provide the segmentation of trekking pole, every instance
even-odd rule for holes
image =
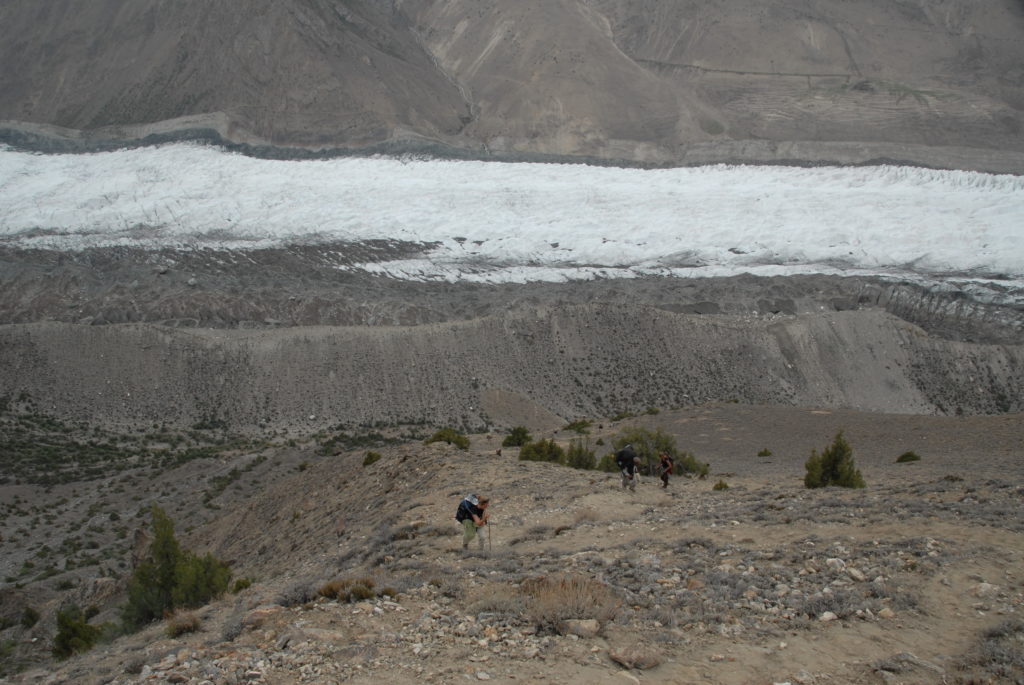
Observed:
[[[491,525],[489,521],[487,525],[488,527],[488,552],[491,552],[493,548],[492,545],[493,535]]]

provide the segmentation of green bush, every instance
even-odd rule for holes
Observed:
[[[20,618],[20,622],[23,628],[28,629],[33,628],[40,618],[40,615],[38,611],[30,607],[25,607]]]
[[[102,634],[101,628],[87,624],[83,611],[78,607],[73,605],[65,609],[58,611],[57,618],[58,631],[54,638],[53,655],[58,659],[63,660],[75,654],[86,652],[94,646]]]
[[[231,593],[236,594],[246,589],[252,585],[252,580],[246,577],[242,577],[237,579],[234,583],[231,588]]]
[[[227,565],[210,554],[198,556],[185,549],[177,565],[175,573],[175,583],[171,594],[173,607],[195,608],[204,605],[227,590],[231,579],[231,571]]]
[[[464,435],[458,432],[454,428],[447,427],[436,432],[430,437],[425,440],[425,444],[431,444],[437,442],[445,442],[456,446],[466,451],[470,445],[470,440]]]
[[[563,430],[569,430],[581,435],[588,433],[588,429],[592,424],[592,422],[588,420],[582,419],[570,423],[565,426]]]
[[[804,481],[807,488],[818,488],[832,485],[853,488],[865,488],[866,484],[860,472],[855,466],[852,449],[843,436],[843,431],[839,431],[830,446],[825,449],[820,456],[813,450],[805,465],[806,472]]]
[[[727,490],[730,486],[721,478],[719,481],[715,483],[712,489],[716,491]]]
[[[520,450],[519,459],[531,461],[541,461],[557,463],[563,463],[565,458],[565,454],[563,449],[551,439],[546,440],[542,439],[541,440],[523,445]]]
[[[921,460],[921,457],[913,451],[907,451],[900,455],[896,460],[897,463],[904,463],[913,462]]]
[[[565,465],[573,468],[591,470],[596,467],[596,460],[594,452],[589,447],[589,443],[585,444],[583,438],[579,438],[571,440],[564,460]]]
[[[769,448],[765,448],[761,450],[757,453],[758,458],[759,457],[768,457],[772,456],[772,452]]]
[[[381,458],[381,454],[377,452],[373,451],[368,451],[365,456],[362,463],[364,467],[368,466],[376,462]]]
[[[126,629],[133,630],[162,617],[177,607],[198,607],[223,593],[230,583],[231,573],[227,565],[209,554],[200,557],[187,550],[182,550],[173,533],[173,523],[162,509],[154,505],[152,509],[152,522],[154,537],[148,556],[139,564],[128,584],[128,601],[122,608],[122,620]]]
[[[520,447],[533,440],[527,428],[522,426],[515,426],[504,439],[502,443],[502,447]]]

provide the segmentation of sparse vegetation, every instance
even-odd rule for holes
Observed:
[[[246,577],[242,577],[235,580],[235,581],[232,585],[231,590],[232,594],[237,594],[242,591],[248,588],[252,585],[252,580]]]
[[[913,451],[907,451],[898,456],[896,460],[897,463],[904,463],[920,461],[921,457]]]
[[[30,629],[39,621],[40,615],[38,611],[31,607],[25,607],[20,618],[20,623],[23,628]]]
[[[341,579],[328,582],[319,588],[318,595],[328,599],[335,599],[349,603],[373,598],[378,595],[374,590],[376,584],[373,578],[367,577]]]
[[[715,491],[719,491],[726,490],[730,487],[724,479],[720,479],[713,485],[712,489]]]
[[[89,625],[81,608],[73,605],[58,611],[57,618],[57,626],[58,630],[54,638],[52,653],[58,659],[65,659],[73,655],[85,652],[92,648],[100,638],[102,631],[100,627]]]
[[[580,419],[567,424],[564,428],[564,430],[569,430],[581,435],[588,433],[592,423],[590,420]]]
[[[603,624],[612,620],[620,609],[622,603],[617,594],[609,585],[585,576],[559,574],[530,579],[521,583],[521,592],[528,598],[526,611],[528,617],[540,630],[557,631],[561,621],[573,619],[594,619]]]
[[[824,449],[820,456],[814,450],[805,464],[806,473],[804,481],[806,488],[817,488],[831,485],[852,488],[865,488],[866,484],[860,472],[855,466],[852,449],[843,436],[843,431],[839,431],[830,446]]]
[[[769,457],[773,454],[771,450],[767,448],[762,448],[757,454],[758,457]]]
[[[167,620],[166,633],[170,638],[175,638],[188,633],[192,633],[198,631],[200,627],[200,618],[193,612],[176,612]]]
[[[553,439],[541,440],[523,445],[520,451],[519,460],[536,461],[542,461],[556,463],[563,463],[565,458],[565,452]]]
[[[122,619],[127,630],[133,630],[161,617],[166,613],[178,607],[192,608],[202,605],[226,591],[232,575],[227,565],[208,554],[200,557],[187,550],[182,550],[174,536],[172,521],[161,508],[154,505],[151,510],[154,537],[148,556],[139,564],[128,584],[128,600],[122,611]]]
[[[502,447],[520,447],[531,441],[532,438],[527,428],[523,426],[515,426],[509,433],[502,442]]]
[[[438,442],[446,442],[447,444],[454,445],[463,450],[468,450],[470,443],[470,439],[453,428],[449,427],[437,431],[423,442],[426,444],[430,444]]]
[[[565,465],[573,468],[589,470],[596,468],[596,458],[594,452],[589,446],[589,440],[585,443],[583,438],[571,439],[563,461]]]
[[[363,459],[362,464],[365,467],[371,465],[376,462],[383,456],[379,453],[374,451],[368,451]]]

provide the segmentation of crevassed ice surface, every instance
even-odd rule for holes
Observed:
[[[722,276],[745,272],[767,275],[820,272],[1000,282],[1018,290],[1024,283],[1024,177],[889,166],[812,168],[725,166],[647,170],[576,165],[349,158],[314,161],[271,161],[251,158],[196,144],[175,145],[79,155],[42,155],[0,148],[0,241],[12,246],[73,250],[105,246],[253,249],[299,243],[331,245],[381,239],[425,244],[418,257],[345,266],[403,279],[506,282],[645,275]]]

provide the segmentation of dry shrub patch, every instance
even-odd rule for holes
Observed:
[[[954,683],[966,685],[993,682],[1018,683],[1024,682],[1024,619],[1011,619],[984,632],[978,642],[966,656],[955,666],[959,673]]]
[[[193,612],[179,612],[171,616],[167,621],[166,632],[168,637],[175,638],[188,633],[192,633],[198,631],[200,627],[200,618]]]
[[[375,598],[377,594],[374,590],[376,583],[372,578],[368,577],[341,579],[328,582],[319,589],[319,594],[328,599],[335,599],[346,602],[353,602]]]
[[[526,580],[521,585],[521,591],[527,598],[526,616],[541,629],[555,630],[562,621],[574,619],[595,619],[603,624],[614,619],[622,603],[616,592],[607,584],[583,576],[558,574]]]

